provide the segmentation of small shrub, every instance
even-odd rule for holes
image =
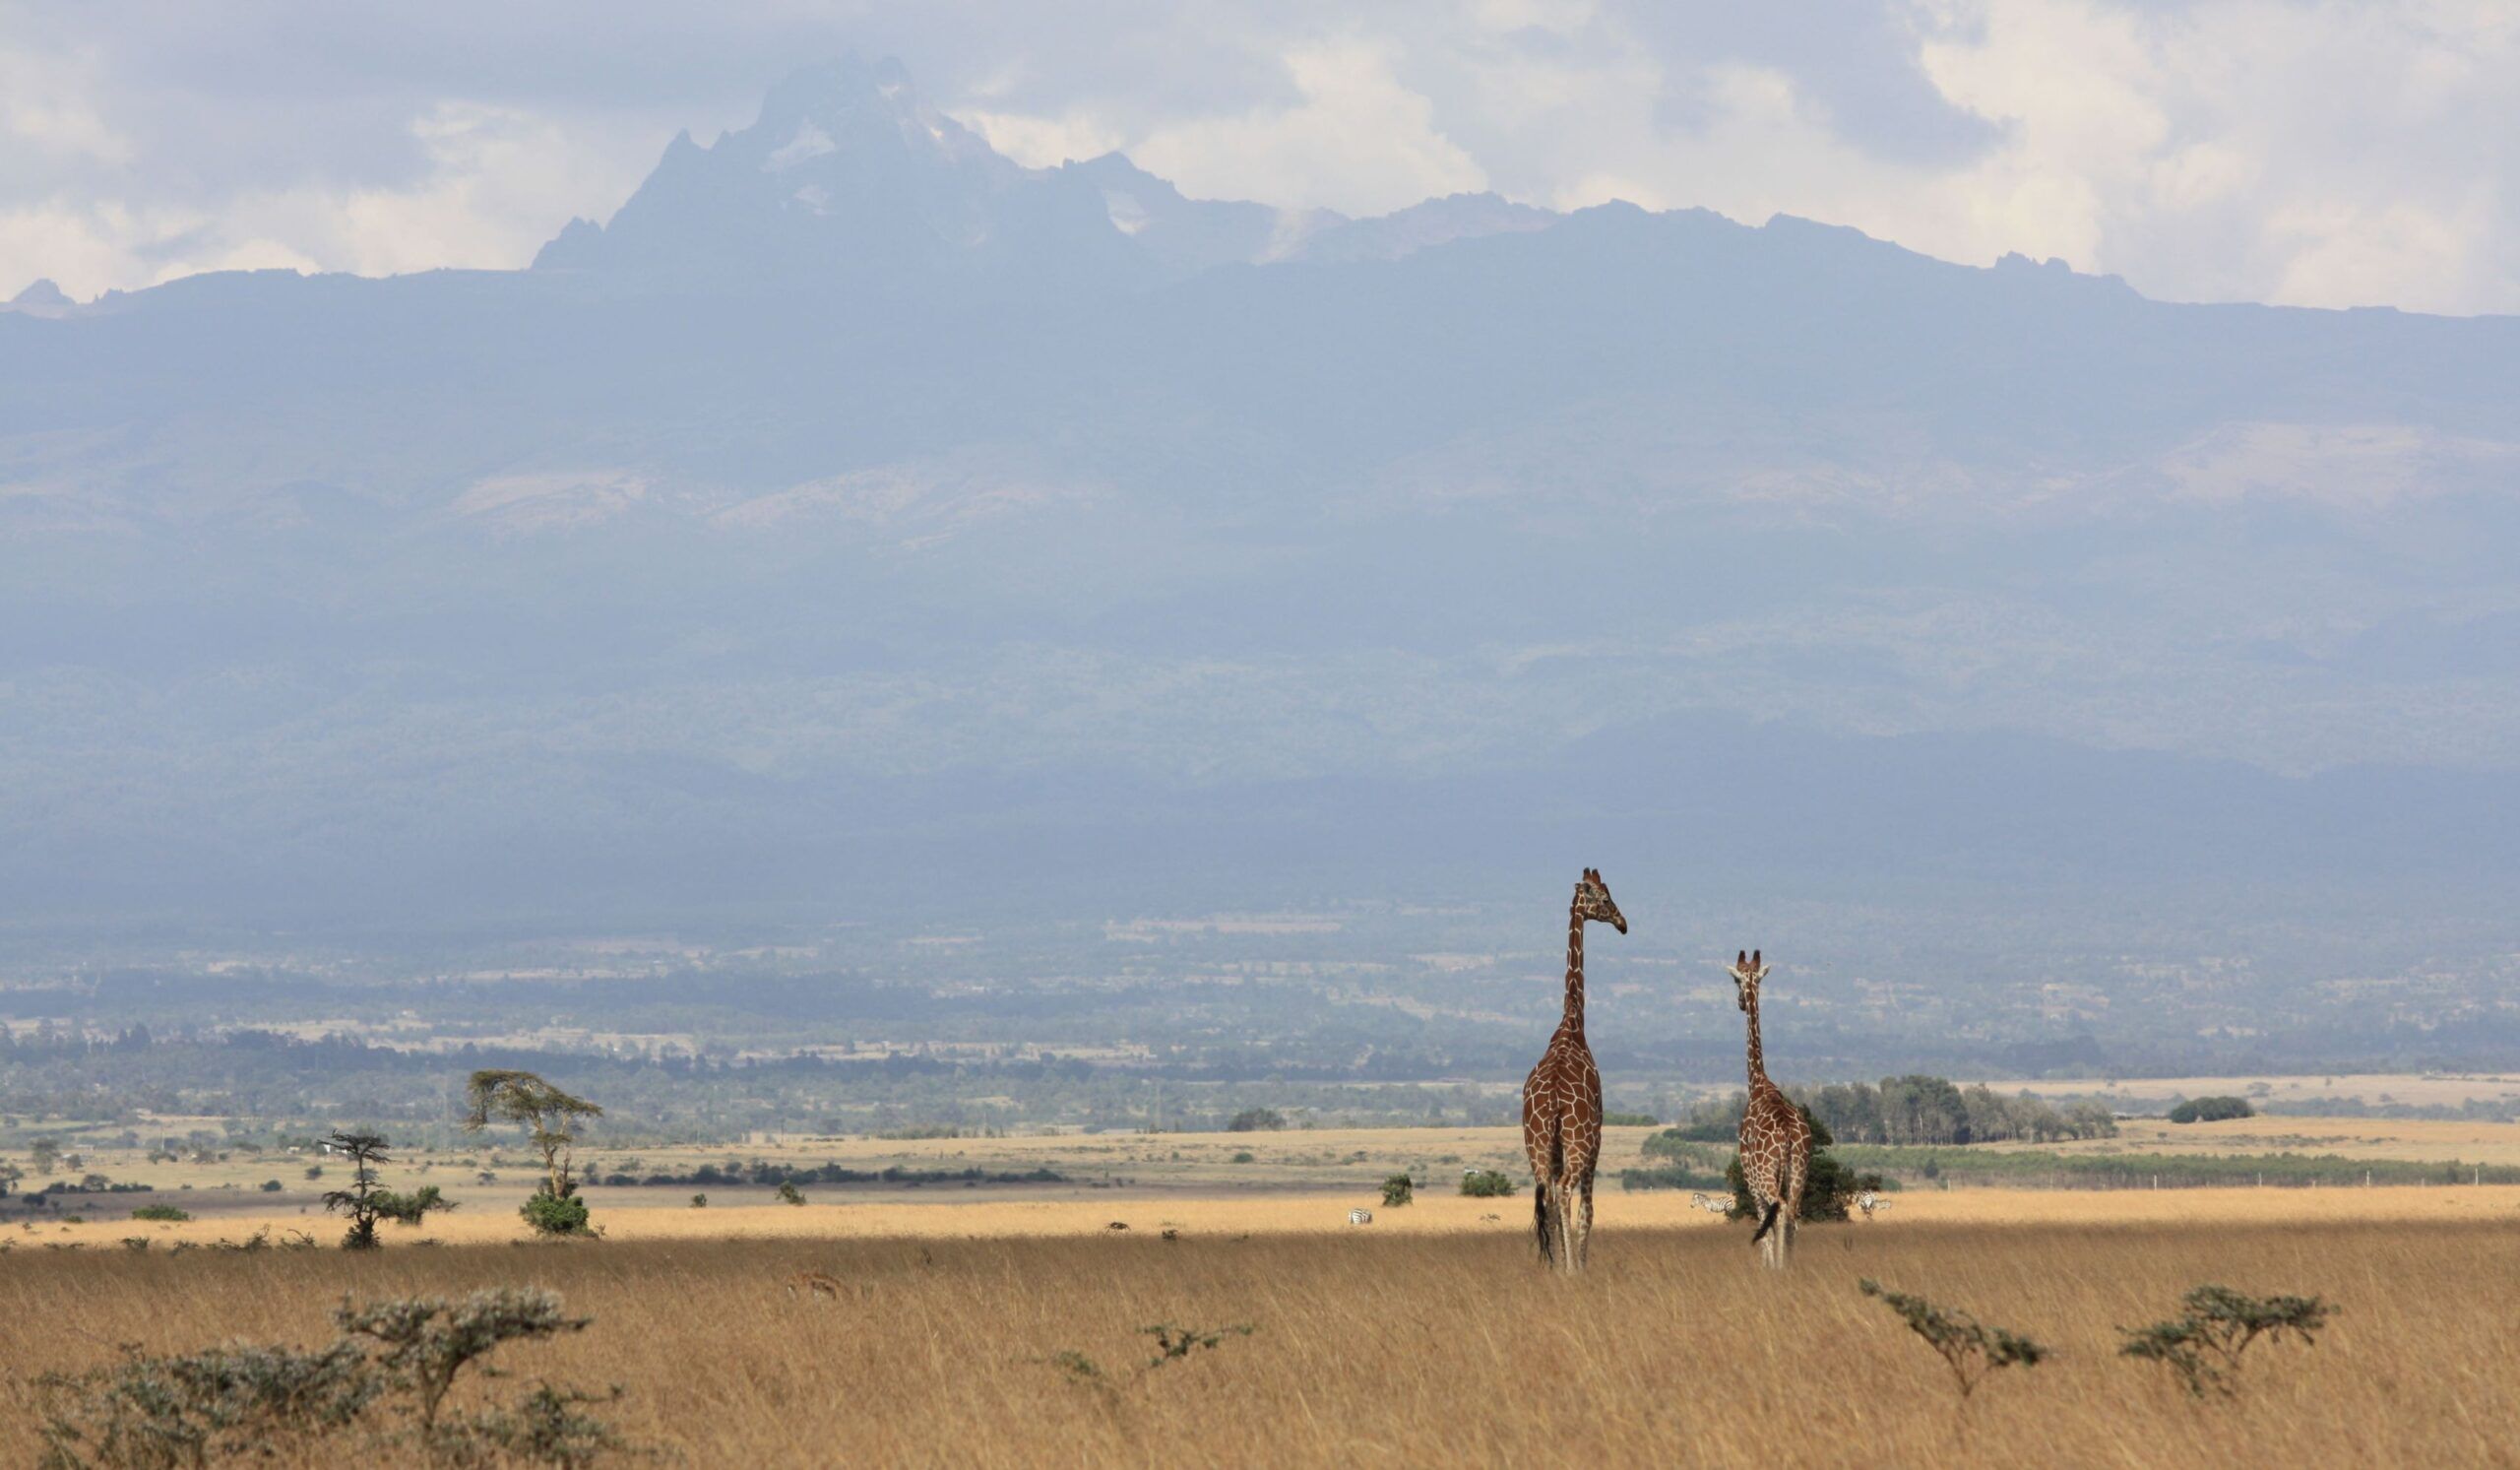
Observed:
[[[2189,1394],[2200,1397],[2213,1393],[2232,1396],[2242,1353],[2256,1340],[2297,1336],[2305,1345],[2312,1345],[2334,1308],[2320,1299],[2283,1296],[2258,1300],[2210,1283],[2196,1288],[2182,1297],[2183,1315],[2136,1329],[2119,1329],[2126,1339],[2120,1346],[2121,1355],[2160,1364],[2174,1374]]]
[[[693,1193],[689,1200],[692,1208],[706,1208],[708,1204],[708,1197],[705,1192]]]
[[[1472,1170],[1463,1176],[1460,1191],[1463,1195],[1477,1197],[1498,1197],[1515,1193],[1514,1182],[1505,1173],[1489,1170]]]
[[[2035,1366],[2048,1355],[2048,1349],[2005,1329],[1984,1327],[1968,1313],[1941,1309],[1925,1299],[1885,1290],[1868,1277],[1859,1281],[1859,1291],[1884,1303],[1948,1365],[1962,1400],[1966,1401],[1988,1374],[2006,1366]]]
[[[1228,1131],[1240,1132],[1284,1129],[1287,1125],[1285,1117],[1276,1110],[1267,1108],[1250,1108],[1237,1113],[1228,1123]]]
[[[438,1185],[423,1185],[409,1194],[381,1190],[374,1196],[378,1216],[406,1226],[420,1225],[428,1213],[451,1210],[456,1207],[454,1202],[443,1198]]]
[[[172,1222],[190,1221],[193,1217],[189,1212],[173,1205],[159,1203],[136,1207],[130,1211],[130,1218],[137,1220]]]
[[[272,1179],[262,1182],[258,1187],[263,1192],[281,1192],[284,1187],[283,1182],[277,1179]]]
[[[41,1429],[46,1464],[68,1470],[90,1467],[149,1467],[209,1464],[229,1459],[273,1458],[346,1429],[385,1390],[358,1346],[346,1340],[314,1353],[282,1346],[229,1345],[182,1355],[148,1357],[128,1344],[119,1363],[76,1375],[49,1374],[35,1381],[46,1408]]]
[[[446,1395],[466,1369],[507,1341],[541,1340],[586,1328],[592,1318],[565,1316],[558,1294],[536,1288],[501,1288],[474,1292],[458,1304],[439,1298],[399,1299],[356,1309],[346,1302],[336,1313],[336,1321],[346,1338],[365,1338],[383,1346],[373,1365],[388,1384],[413,1395],[415,1415],[423,1437],[432,1433]]]
[[[1384,1207],[1391,1208],[1403,1207],[1412,1203],[1414,1198],[1414,1182],[1407,1173],[1391,1175],[1383,1182],[1381,1200]]]
[[[606,1422],[581,1411],[585,1405],[617,1403],[622,1394],[617,1384],[605,1395],[592,1395],[542,1382],[523,1396],[513,1408],[480,1411],[441,1428],[434,1440],[441,1457],[450,1463],[516,1462],[563,1467],[567,1470],[593,1465],[608,1453],[627,1448],[625,1441]]]
[[[778,1188],[777,1197],[782,1203],[800,1206],[807,1201],[792,1180],[782,1182]]]
[[[1240,1150],[1231,1155],[1230,1162],[1237,1164],[1250,1164],[1256,1162],[1256,1155],[1248,1150]]]
[[[565,1197],[555,1196],[546,1191],[538,1190],[520,1207],[520,1214],[536,1234],[548,1237],[571,1237],[591,1234],[588,1207],[584,1199],[573,1194]]]

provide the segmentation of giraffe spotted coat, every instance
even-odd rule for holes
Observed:
[[[1600,1151],[1603,1105],[1600,1077],[1585,1037],[1583,928],[1587,922],[1606,922],[1624,935],[1627,927],[1598,870],[1587,868],[1577,884],[1569,915],[1565,999],[1561,1022],[1523,1089],[1524,1144],[1535,1182],[1535,1224],[1541,1258],[1570,1272],[1582,1268],[1588,1247],[1594,1174]]]
[[[1739,1135],[1739,1164],[1759,1226],[1753,1237],[1765,1264],[1780,1270],[1786,1265],[1807,1182],[1812,1146],[1812,1132],[1799,1111],[1765,1074],[1758,1008],[1758,991],[1768,972],[1758,951],[1738,955],[1730,972],[1735,981],[1738,1005],[1747,1017],[1748,1091]]]

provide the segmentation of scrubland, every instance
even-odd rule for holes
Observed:
[[[1165,1201],[1130,1201],[1131,1230],[1089,1235],[988,1230],[987,1206],[914,1206],[875,1236],[810,1229],[840,1207],[725,1212],[711,1238],[640,1237],[624,1213],[611,1240],[559,1246],[399,1244],[379,1253],[17,1248],[0,1267],[0,1463],[28,1463],[35,1453],[32,1374],[104,1362],[125,1341],[162,1352],[233,1338],[320,1343],[338,1300],[539,1284],[596,1319],[591,1330],[505,1359],[521,1375],[627,1390],[611,1414],[630,1437],[698,1464],[1288,1465],[1373,1460],[1518,1464],[1791,1465],[2520,1464],[2520,1210],[2506,1190],[2163,1191],[2186,1216],[2095,1218],[2088,1211],[2142,1194],[1908,1193],[1882,1222],[1809,1229],[1789,1275],[1759,1273],[1741,1227],[1659,1225],[1628,1196],[1605,1195],[1591,1272],[1570,1281],[1534,1264],[1519,1200],[1428,1199],[1361,1228],[1314,1227],[1313,1201],[1236,1201],[1240,1214],[1188,1211],[1164,1240]],[[2328,1297],[2341,1310],[2315,1346],[2259,1346],[2230,1400],[2190,1399],[2156,1368],[2117,1357],[2115,1330],[2171,1315],[2180,1292],[2200,1283]],[[1936,1359],[1855,1284],[1864,1276],[1971,1312],[2050,1346],[2049,1362],[1997,1374],[1963,1409]],[[1252,1330],[1151,1370],[1151,1325]],[[2401,1218],[2294,1217],[2304,1203],[2351,1193]],[[2043,1217],[1967,1218],[1958,1203],[2054,1199]],[[841,1279],[838,1298],[790,1297],[782,1282],[808,1267]],[[1305,1211],[1299,1230],[1250,1204]],[[2423,1198],[2458,1194],[2471,1220]]]

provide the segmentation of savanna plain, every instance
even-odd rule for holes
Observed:
[[[120,1343],[166,1352],[249,1340],[318,1346],[343,1299],[456,1295],[509,1285],[555,1291],[593,1324],[500,1352],[511,1377],[458,1393],[506,1396],[538,1379],[623,1395],[602,1410],[629,1441],[674,1463],[826,1465],[1352,1464],[1359,1459],[1518,1464],[1840,1465],[2520,1464],[2520,1187],[1903,1191],[1879,1218],[1802,1231],[1792,1270],[1762,1272],[1747,1228],[1688,1211],[1671,1193],[1604,1190],[1589,1270],[1573,1279],[1544,1271],[1530,1245],[1529,1197],[1472,1198],[1425,1190],[1415,1205],[1385,1208],[1352,1189],[1159,1190],[1036,1199],[845,1199],[836,1191],[805,1205],[614,1210],[607,1239],[525,1245],[486,1208],[429,1223],[427,1247],[389,1230],[387,1249],[349,1254],[333,1248],[171,1251],[183,1236],[234,1238],[259,1222],[244,1217],[27,1237],[0,1262],[0,1463],[40,1456],[43,1372],[76,1371],[113,1361]],[[2195,1397],[2158,1365],[2121,1357],[2119,1330],[2176,1315],[2179,1297],[2205,1283],[2262,1296],[2316,1295],[2337,1309],[2315,1343],[2262,1342],[2246,1354],[2227,1392]],[[1992,1374],[1964,1401],[1941,1361],[1884,1306],[1858,1292],[1864,1277],[2026,1336],[2050,1351],[2038,1365]],[[318,1443],[274,1444],[278,1464],[340,1463],[338,1448]],[[163,1232],[153,1249],[84,1240],[87,1232]],[[790,1290],[801,1272],[826,1272],[832,1294]],[[330,1246],[321,1215],[271,1220],[317,1234]],[[1162,1362],[1161,1325],[1190,1348]],[[1374,1208],[1372,1226],[1348,1226],[1351,1203]]]

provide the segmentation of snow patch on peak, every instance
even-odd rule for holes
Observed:
[[[801,121],[795,134],[790,140],[768,155],[762,165],[764,171],[781,171],[811,159],[837,151],[837,145],[819,125],[809,118]]]

